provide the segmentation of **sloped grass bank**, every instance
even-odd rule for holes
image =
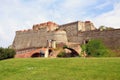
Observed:
[[[11,59],[0,61],[0,80],[119,80],[120,78],[120,58],[55,58],[51,59],[37,58],[30,58],[26,59]]]

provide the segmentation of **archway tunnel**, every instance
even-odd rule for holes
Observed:
[[[33,58],[36,57],[40,57],[40,53],[33,53],[31,57]]]
[[[71,53],[66,56],[72,57],[76,57],[80,55],[79,54],[75,49],[69,48],[68,47],[63,49],[67,49],[71,51]]]

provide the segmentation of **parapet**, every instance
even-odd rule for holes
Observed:
[[[45,28],[46,26],[47,30],[47,31],[55,29],[55,28],[59,25],[53,22],[49,21],[44,23],[38,24],[33,25],[33,30],[40,30],[41,28]]]
[[[85,21],[85,23],[91,23],[91,21]]]
[[[21,30],[16,31],[16,34],[22,34],[32,32],[37,32],[41,30],[41,31],[44,30],[49,31],[53,31],[57,29],[58,27],[59,26],[55,23],[50,21],[48,22],[47,22],[39,24],[33,25],[33,29]]]
[[[59,27],[67,26],[75,24],[78,24],[79,21],[74,21],[76,22],[72,22],[60,25]]]
[[[28,29],[26,30],[20,30],[16,31],[16,34],[24,33],[34,31],[32,29]]]
[[[84,29],[85,27],[85,31],[89,31],[94,30],[96,29],[94,25],[91,21],[85,21],[85,25]]]

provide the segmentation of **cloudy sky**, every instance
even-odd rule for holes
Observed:
[[[0,47],[7,47],[12,44],[13,40],[15,36],[15,32],[16,30],[20,30],[32,28],[32,25],[35,24],[48,21],[53,21],[59,24],[63,24],[69,22],[81,20],[79,21],[91,20],[97,28],[102,25],[103,25],[116,28],[120,28],[120,0],[0,0]]]

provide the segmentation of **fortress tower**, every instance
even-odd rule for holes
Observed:
[[[59,25],[53,22],[49,22],[51,21],[39,24],[33,25],[33,28],[28,30],[16,31],[16,35],[13,43],[14,50],[15,48],[16,50],[23,49],[37,47],[47,47],[47,41],[52,40],[56,41],[57,44],[63,42],[61,43],[73,42],[77,42],[77,40],[76,39],[79,31],[87,31],[94,30],[95,28],[93,24],[89,21],[84,22],[78,21],[70,23],[65,24],[63,25]]]

